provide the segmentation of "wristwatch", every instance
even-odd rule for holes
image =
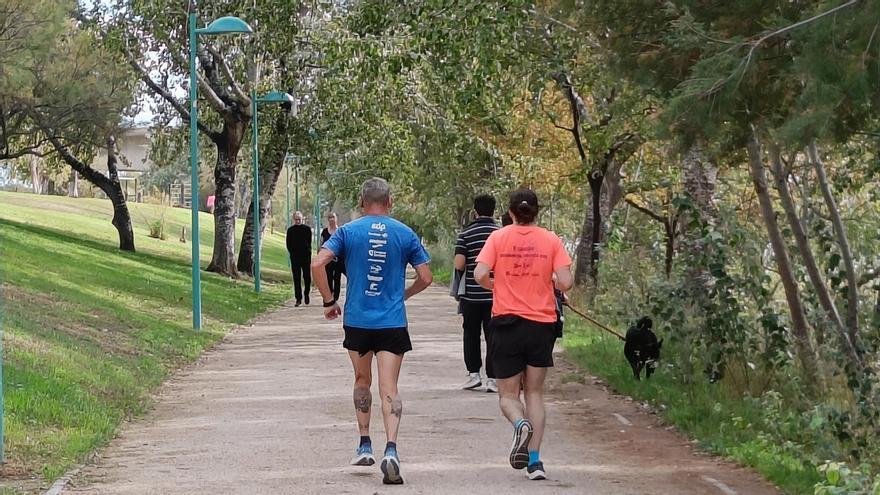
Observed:
[[[337,301],[334,299],[329,302],[323,302],[323,306],[324,308],[328,308],[333,306],[335,305]]]

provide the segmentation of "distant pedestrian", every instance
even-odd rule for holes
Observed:
[[[477,257],[491,233],[498,229],[493,217],[495,212],[496,202],[492,195],[481,195],[474,198],[473,207],[476,217],[459,235],[456,241],[454,263],[455,269],[464,272],[465,293],[459,296],[461,313],[463,318],[463,350],[465,365],[468,372],[468,378],[461,388],[465,390],[474,390],[482,386],[482,379],[480,373],[483,363],[481,356],[481,332],[486,342],[486,392],[498,392],[491,356],[488,354],[492,338],[490,323],[492,310],[492,291],[480,286],[474,279],[474,273]]]
[[[509,456],[510,465],[516,469],[527,468],[529,480],[547,479],[539,453],[545,427],[544,383],[548,368],[553,366],[552,352],[557,335],[557,321],[555,288],[566,292],[572,285],[571,260],[557,235],[535,225],[539,208],[537,195],[531,189],[519,189],[510,196],[509,211],[515,224],[496,231],[489,237],[478,258],[474,276],[479,285],[493,290],[492,328],[493,336],[490,352],[499,387],[499,403],[502,413],[514,426],[513,444]],[[521,400],[520,391],[524,391],[525,405]]]
[[[290,258],[294,288],[295,304],[298,308],[304,300],[307,306],[310,302],[309,295],[311,283],[311,276],[310,272],[312,241],[312,229],[303,223],[303,214],[298,210],[293,217],[293,224],[288,229],[286,235],[286,244]]]
[[[374,177],[363,184],[359,201],[364,216],[339,228],[322,247],[312,265],[312,272],[323,300],[326,319],[336,319],[342,312],[330,289],[325,268],[334,258],[343,258],[346,263],[348,284],[343,319],[344,338],[343,347],[347,349],[354,369],[354,383],[353,398],[361,441],[351,464],[365,467],[375,463],[369,431],[371,414],[372,357],[376,355],[381,406],[387,442],[381,465],[384,484],[402,484],[397,446],[397,437],[403,409],[398,389],[398,381],[404,354],[412,349],[406,314],[405,301],[428,287],[432,281],[428,253],[412,229],[389,216],[392,205],[391,191],[387,181]],[[407,264],[415,268],[416,278],[410,287],[405,286]]]
[[[338,300],[341,294],[341,278],[345,271],[344,260],[338,256],[325,266],[331,292],[332,292],[334,300]],[[338,218],[336,212],[332,212],[327,216],[328,226],[322,230],[321,235],[322,242],[321,247],[325,244],[338,229]]]
[[[501,217],[501,223],[502,227],[504,227],[513,224],[513,220],[510,215],[509,212],[504,212]]]

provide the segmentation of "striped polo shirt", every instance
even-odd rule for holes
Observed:
[[[477,257],[491,233],[499,228],[492,217],[478,217],[459,234],[455,248],[455,255],[460,254],[466,256],[466,293],[459,298],[468,302],[479,302],[492,303],[492,292],[481,287],[474,279],[474,272]]]

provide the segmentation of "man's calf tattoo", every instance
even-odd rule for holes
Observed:
[[[358,387],[354,389],[353,398],[356,410],[363,413],[369,413],[371,408],[372,396],[368,387]]]
[[[392,399],[391,396],[386,396],[386,400],[390,403],[391,407],[391,414],[395,416],[399,419],[402,414],[402,402],[399,397]]]

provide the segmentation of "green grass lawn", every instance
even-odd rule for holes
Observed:
[[[636,381],[623,354],[623,344],[617,339],[579,321],[574,314],[566,318],[566,331],[563,343],[567,356],[575,363],[601,378],[618,392],[652,404],[667,421],[698,441],[703,449],[732,459],[744,465],[751,466],[787,493],[800,494],[813,494],[813,485],[820,480],[816,470],[778,445],[758,427],[763,421],[764,413],[756,402],[744,400],[743,396],[729,391],[724,382],[713,384],[701,380],[685,385],[664,371],[662,362],[657,374],[648,380]]]
[[[0,192],[0,272],[4,354],[3,368],[7,463],[0,471],[5,477],[24,477],[37,473],[49,482],[113,437],[123,419],[142,413],[149,402],[149,393],[167,377],[169,372],[195,359],[204,349],[219,340],[232,326],[243,323],[290,297],[289,276],[282,232],[266,237],[263,260],[265,285],[259,298],[254,292],[252,280],[233,280],[203,271],[203,297],[204,331],[196,332],[191,329],[190,244],[179,242],[180,226],[189,225],[190,211],[153,205],[131,204],[138,253],[118,252],[116,231],[110,223],[112,211],[109,201]],[[202,267],[210,260],[213,231],[213,217],[202,214]],[[145,219],[157,219],[164,212],[170,233],[166,241],[148,238]]]

